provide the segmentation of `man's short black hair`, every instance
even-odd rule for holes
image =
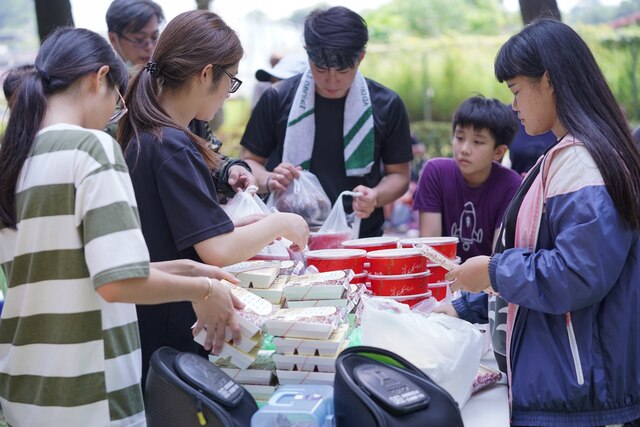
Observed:
[[[135,33],[141,30],[154,16],[157,17],[159,24],[165,20],[161,6],[151,0],[114,0],[109,7],[106,14],[106,20],[109,31],[120,35],[126,32]]]
[[[457,126],[464,127],[473,126],[475,130],[487,129],[495,139],[495,147],[502,145],[509,146],[513,140],[519,128],[517,119],[510,107],[495,99],[490,98],[488,99],[481,95],[470,98],[461,103],[454,114],[452,122],[452,128],[454,132]]]
[[[368,33],[367,24],[361,16],[349,9],[341,6],[337,6],[324,10],[316,10],[310,13],[305,20],[304,31],[305,48],[311,60],[318,66],[322,68],[331,68],[344,69],[353,67],[368,42]]]

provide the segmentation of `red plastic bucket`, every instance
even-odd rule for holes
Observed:
[[[413,247],[417,244],[426,244],[437,250],[450,259],[455,259],[457,252],[457,246],[459,239],[456,237],[422,237],[420,238],[414,238],[402,239],[400,243],[402,247]]]
[[[442,267],[437,264],[429,262],[427,265],[427,267],[431,273],[430,282],[435,283],[442,282],[446,281],[445,276],[447,273],[449,271]],[[460,257],[456,257],[454,262],[459,265],[461,261]]]
[[[430,283],[427,288],[431,291],[434,298],[439,301],[445,299],[447,292],[447,287],[451,284],[447,281],[442,282]]]
[[[427,271],[427,258],[421,252],[416,249],[410,248],[401,248],[399,249],[390,249],[368,252],[366,256],[369,265],[368,270],[370,275],[390,275],[409,274]]]
[[[330,271],[351,269],[357,275],[363,273],[364,269],[364,265],[366,258],[366,251],[354,249],[325,249],[306,252],[305,257],[307,262],[307,266],[315,266],[319,272],[325,272]]]
[[[369,274],[368,278],[371,285],[371,290],[373,295],[384,296],[390,296],[413,295],[425,293],[429,290],[428,278],[430,273],[427,270],[419,273],[395,275],[375,275]]]

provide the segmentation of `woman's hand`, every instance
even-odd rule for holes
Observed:
[[[273,214],[281,216],[284,224],[285,230],[281,236],[289,240],[293,243],[289,249],[295,252],[302,251],[307,245],[310,233],[307,222],[299,215],[291,213],[278,212]]]
[[[212,290],[210,295],[205,299],[192,303],[193,309],[197,318],[196,324],[193,330],[193,336],[197,335],[202,329],[206,329],[206,335],[204,346],[205,350],[210,351],[215,354],[219,354],[225,341],[225,330],[227,326],[231,329],[232,335],[234,342],[239,342],[241,338],[240,328],[235,317],[235,309],[241,309],[245,306],[232,294],[230,289],[215,279],[210,279],[212,283]]]
[[[228,183],[231,187],[236,193],[247,188],[251,185],[257,186],[257,180],[255,176],[248,170],[244,167],[240,165],[234,165],[229,168],[228,173]]]
[[[489,256],[477,256],[468,259],[458,267],[450,271],[446,274],[445,279],[453,282],[451,285],[451,291],[453,292],[459,289],[474,293],[481,292],[491,286],[488,270],[489,260]]]
[[[256,222],[266,217],[268,215],[266,214],[252,214],[247,216],[233,220],[234,226],[235,227],[240,227],[248,225]]]

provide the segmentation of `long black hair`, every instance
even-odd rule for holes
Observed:
[[[103,37],[89,30],[69,28],[58,28],[43,43],[36,58],[34,69],[24,73],[21,83],[13,95],[13,104],[0,151],[0,221],[7,227],[15,228],[17,220],[16,213],[16,185],[21,170],[32,149],[35,137],[43,121],[47,106],[47,98],[66,89],[83,76],[96,72],[104,65],[110,66],[108,84],[116,84],[122,92],[126,88],[128,77],[126,67]]]
[[[495,60],[495,76],[501,83],[519,76],[539,81],[547,71],[554,92],[558,119],[566,130],[583,143],[593,158],[602,176],[607,189],[620,215],[635,229],[640,229],[640,152],[633,142],[629,126],[594,57],[586,44],[575,31],[565,24],[552,19],[542,19],[533,22],[509,39],[501,48]]]

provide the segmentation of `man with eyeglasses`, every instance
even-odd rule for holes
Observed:
[[[151,0],[114,0],[109,7],[106,14],[106,20],[108,28],[108,38],[115,51],[120,55],[130,69],[138,65],[146,65],[150,59],[159,37],[160,25],[164,20],[163,10],[160,5]],[[213,174],[221,203],[234,196],[238,187],[245,188],[250,185],[255,185],[256,180],[251,173],[251,169],[247,163],[239,159],[234,159],[223,156],[225,160],[221,168]],[[218,152],[222,144],[213,134],[207,122],[194,119],[189,125],[190,130],[207,141],[213,150]],[[117,121],[125,114],[116,112],[106,131],[116,137]],[[232,84],[230,92],[234,92],[239,88],[241,81],[225,71],[230,77]]]
[[[263,191],[282,191],[295,179],[300,176],[300,169],[308,170],[317,176],[323,188],[333,204],[342,191],[348,190],[363,193],[351,203],[355,215],[361,218],[360,237],[381,236],[384,219],[382,207],[394,201],[405,193],[409,185],[412,154],[408,115],[403,102],[395,92],[363,76],[357,69],[364,57],[368,34],[366,22],[356,13],[344,7],[333,7],[326,10],[314,10],[304,21],[304,41],[310,67],[301,74],[279,82],[268,88],[255,106],[241,141],[243,152],[241,156],[250,164]]]
[[[150,0],[114,0],[109,7],[106,16],[109,40],[114,49],[123,59],[129,67],[141,64],[146,64],[149,60],[154,49],[159,35],[159,26],[165,20],[161,6]]]

